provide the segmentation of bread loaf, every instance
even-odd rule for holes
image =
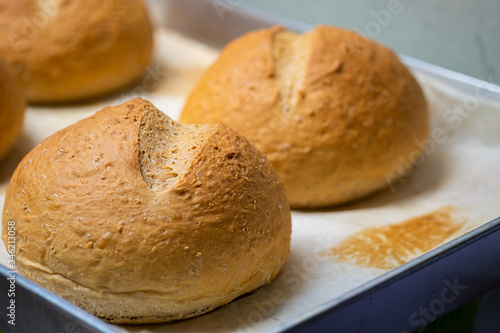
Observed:
[[[417,81],[391,50],[373,41],[339,28],[318,25],[313,31],[297,35],[278,26],[249,33],[228,44],[213,65],[207,69],[188,97],[180,119],[188,123],[223,123],[243,135],[268,157],[283,181],[292,208],[313,208],[341,204],[360,198],[384,188],[404,175],[418,156],[425,142],[428,131],[428,113],[426,101]]]
[[[22,131],[23,120],[25,111],[25,98],[21,86],[6,63],[0,58],[0,160],[2,160],[15,143]]]
[[[107,108],[47,138],[24,158],[16,170],[8,187],[3,215],[5,242],[7,222],[15,226],[17,267],[23,275],[101,318],[116,323],[152,323],[192,317],[209,311],[270,282],[278,273],[289,253],[291,230],[290,211],[282,184],[268,160],[243,137],[222,125],[209,126],[187,125],[174,122],[147,101],[138,98],[120,105]]]
[[[130,84],[139,77],[149,62],[153,45],[152,27],[142,0],[115,0],[111,1],[89,0],[85,1],[69,0],[51,0],[47,1],[25,0],[0,0],[0,50],[14,70],[24,87],[29,101],[35,103],[47,103],[70,102],[90,98],[122,88]]]

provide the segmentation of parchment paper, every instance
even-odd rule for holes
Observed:
[[[366,228],[393,224],[448,206],[454,207],[454,217],[465,222],[460,234],[500,216],[498,201],[500,194],[500,105],[489,101],[491,93],[485,87],[478,87],[474,93],[465,93],[415,72],[431,106],[431,133],[418,167],[410,174],[387,190],[355,203],[330,210],[313,212],[297,211],[292,212],[293,229],[291,253],[279,276],[269,285],[260,289],[208,314],[193,319],[162,325],[116,326],[122,332],[200,332],[272,331],[291,321],[296,321],[325,303],[385,273],[386,269],[360,267],[336,261],[334,257],[327,255],[328,250],[348,237]],[[156,59],[148,68],[144,77],[128,90],[106,98],[79,105],[51,107],[28,107],[23,135],[9,157],[0,164],[0,207],[3,205],[8,180],[20,159],[42,139],[82,118],[89,116],[105,106],[117,104],[136,96],[148,99],[172,118],[177,119],[187,93],[201,73],[217,56],[217,51],[169,31],[158,31],[156,38]],[[6,250],[1,246],[0,263],[6,265]]]

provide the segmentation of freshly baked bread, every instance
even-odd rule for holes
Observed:
[[[426,102],[418,83],[394,53],[385,47],[352,32],[333,27],[319,26],[310,32],[298,35],[278,27],[261,30],[247,34],[230,43],[221,53],[218,59],[202,76],[188,98],[180,119],[189,123],[223,123],[243,135],[267,156],[283,181],[292,208],[312,208],[339,204],[360,198],[386,187],[404,175],[420,153],[428,132],[428,114]]]
[[[13,221],[17,235],[16,250],[16,265],[22,274],[86,310],[106,320],[116,323],[152,323],[192,317],[209,311],[270,282],[278,273],[289,253],[291,230],[290,211],[282,184],[268,160],[243,137],[223,125],[209,126],[186,125],[174,122],[145,100],[135,99],[120,105],[106,108],[46,139],[26,156],[18,166],[7,189],[3,218],[5,241],[8,221]]]
[[[5,62],[0,58],[0,160],[3,159],[8,152],[12,147],[22,131],[23,120],[25,111],[25,98],[23,92],[19,83]]]
[[[69,102],[93,97],[125,87],[138,78],[148,64],[152,53],[152,27],[142,0],[115,0],[111,1],[91,0],[52,0],[48,1],[26,0],[0,0],[0,54],[4,55],[24,85],[29,102],[44,103]]]

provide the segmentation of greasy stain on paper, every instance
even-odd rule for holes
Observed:
[[[443,207],[429,213],[403,221],[399,223],[386,226],[365,229],[353,235],[329,250],[328,254],[334,256],[338,261],[363,267],[390,269],[397,267],[440,245],[463,230],[465,221],[452,218],[452,207]]]

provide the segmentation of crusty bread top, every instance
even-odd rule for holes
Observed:
[[[22,130],[26,102],[24,94],[18,81],[4,60],[0,58],[0,160],[4,158],[7,153],[12,147],[19,136]]]
[[[0,52],[11,66],[25,88],[27,98],[30,102],[44,103],[68,102],[92,97],[125,87],[140,75],[149,62],[153,44],[152,27],[142,0],[115,0],[111,1],[89,0],[84,1],[70,0],[47,1],[27,0],[0,0]]]
[[[243,138],[223,125],[207,126],[175,124],[148,102],[138,98],[129,102],[105,109],[47,138],[27,155],[16,170],[7,190],[3,221],[16,221],[17,243],[17,262],[21,270],[31,275],[56,274],[72,281],[78,285],[107,294],[142,292],[166,295],[163,304],[154,305],[160,309],[171,308],[184,311],[220,305],[267,282],[276,275],[288,255],[290,242],[290,212],[281,182],[267,159]],[[83,296],[74,293],[74,299],[83,301]]]
[[[180,120],[189,123],[224,123],[243,135],[267,156],[277,170],[286,188],[290,204],[294,207],[318,207],[341,203],[356,199],[389,185],[385,174],[396,174],[403,176],[407,168],[401,167],[401,158],[407,159],[412,152],[415,159],[421,149],[417,144],[425,141],[429,127],[427,105],[421,89],[411,74],[390,49],[347,30],[319,25],[310,32],[298,35],[279,27],[264,29],[249,33],[228,44],[214,64],[206,70],[188,97]]]

